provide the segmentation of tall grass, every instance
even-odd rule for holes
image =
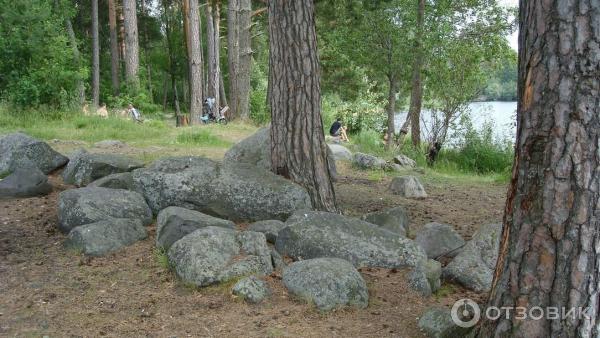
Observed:
[[[212,134],[209,130],[205,129],[199,130],[191,130],[185,131],[176,136],[177,143],[181,144],[192,145],[212,146],[225,147],[231,147],[232,143],[224,140]]]

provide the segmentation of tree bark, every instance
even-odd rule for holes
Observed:
[[[417,31],[415,39],[415,56],[413,62],[412,87],[409,113],[411,124],[411,139],[414,147],[418,147],[420,144],[420,117],[422,105],[423,87],[421,76],[423,60],[423,50],[422,52],[423,44],[424,17],[425,7],[425,0],[417,0],[418,4],[417,13]]]
[[[556,319],[516,319],[514,315],[507,319],[503,316],[496,321],[486,320],[478,329],[478,337],[502,336],[521,337],[598,337],[600,333],[598,317],[600,280],[600,203],[600,155],[599,148],[600,130],[599,81],[600,57],[600,29],[600,8],[585,0],[563,1],[520,0],[519,67],[517,129],[516,151],[511,184],[505,209],[504,224],[495,276],[489,302],[490,306],[523,307],[530,311],[533,307],[566,309],[583,308],[588,316],[568,316]]]
[[[173,94],[174,105],[176,116],[176,126],[179,128],[180,124],[181,116],[177,89],[176,86],[176,77],[175,64],[173,58],[173,53],[171,27],[171,23],[169,17],[169,7],[166,0],[162,0],[165,28],[165,35],[167,47],[168,60],[169,64],[169,73],[171,81],[171,87]]]
[[[387,141],[385,147],[389,150],[394,143],[395,131],[395,124],[396,104],[397,82],[395,75],[389,73],[388,77],[389,85],[388,99],[387,112]]]
[[[139,85],[139,45],[137,21],[136,4],[136,0],[123,0],[124,27],[125,37],[125,65],[126,79],[131,86],[138,87]]]
[[[118,0],[108,0],[108,13],[109,19],[110,41],[111,63],[111,81],[114,95],[118,97],[120,89],[119,68],[119,51],[117,33],[116,8],[114,2]]]
[[[189,68],[189,73],[190,111],[190,123],[194,124],[198,122],[202,114],[202,93],[203,65],[200,51],[201,47],[200,42],[200,20],[198,0],[183,0],[187,24],[186,29],[187,45]]]
[[[99,105],[99,95],[100,75],[99,54],[100,50],[99,41],[98,18],[98,0],[91,0],[92,32],[92,111],[95,111]]]
[[[233,116],[245,119],[249,119],[250,70],[252,53],[251,46],[251,37],[250,33],[252,9],[250,0],[230,0],[228,23],[228,47],[230,102],[230,106]]]
[[[221,107],[229,106],[228,105],[227,97],[225,89],[223,76],[223,72],[221,72],[219,80],[220,86],[219,84],[220,96],[220,103]]]
[[[321,113],[320,72],[315,27],[314,1],[269,1],[270,63],[269,61],[270,102],[272,122],[271,131],[271,162],[273,172],[284,177],[288,178],[306,188],[315,209],[337,212],[336,198],[328,165],[327,145],[325,144]]]
[[[220,80],[220,65],[219,61],[220,57],[220,38],[219,34],[220,28],[220,0],[209,0],[206,5],[207,25],[207,48],[208,76],[207,97],[211,97],[215,99],[215,103],[218,107],[220,103],[220,92],[219,88]]]

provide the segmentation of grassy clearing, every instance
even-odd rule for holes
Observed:
[[[234,122],[224,126],[214,124],[175,128],[174,121],[157,116],[140,124],[135,123],[129,119],[114,117],[105,118],[86,116],[76,112],[11,112],[0,106],[0,134],[21,131],[37,138],[45,140],[82,141],[90,145],[98,141],[110,139],[122,141],[137,149],[130,154],[147,162],[163,156],[176,156],[201,155],[218,158],[233,144],[254,132],[258,128],[250,124]],[[70,152],[71,148],[62,148],[58,145],[60,151]]]

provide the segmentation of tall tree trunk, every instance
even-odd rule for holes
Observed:
[[[108,0],[108,13],[109,19],[110,41],[111,63],[111,81],[113,90],[113,94],[116,96],[119,95],[120,88],[119,69],[119,51],[117,33],[116,9],[115,4],[115,0]]]
[[[167,108],[168,90],[168,74],[166,73],[164,73],[163,78],[163,98],[162,102],[163,110],[164,112]]]
[[[100,73],[99,56],[100,48],[99,44],[98,21],[98,0],[91,0],[92,32],[92,110],[95,111],[99,105],[99,89]]]
[[[425,0],[417,0],[418,4],[417,13],[417,31],[415,39],[415,56],[413,62],[412,87],[409,113],[411,124],[411,137],[413,145],[416,147],[420,145],[420,117],[422,105],[423,87],[421,76],[423,60],[423,40]]]
[[[203,66],[201,54],[200,35],[200,20],[198,0],[183,0],[186,18],[186,29],[187,45],[189,68],[189,72],[190,110],[190,122],[193,124],[199,121],[202,114],[202,96]]]
[[[598,95],[600,88],[598,73],[600,66],[600,30],[600,8],[585,0],[561,1],[520,0],[519,67],[517,129],[516,151],[511,184],[507,200],[498,261],[489,304],[498,307],[523,307],[528,312],[535,307],[558,309],[559,318],[544,317],[536,321],[530,317],[519,320],[513,313],[508,320],[503,316],[495,321],[485,320],[477,332],[480,337],[504,336],[519,337],[596,337],[600,335],[598,318],[600,286],[600,189],[600,109]],[[581,307],[587,315],[562,318],[561,311]]]
[[[227,97],[224,84],[223,73],[221,72],[219,80],[220,86],[219,84],[220,96],[219,94],[220,99],[220,103],[221,107],[229,106],[228,105]]]
[[[206,5],[207,27],[207,51],[208,73],[207,97],[211,97],[215,99],[215,103],[218,107],[220,103],[219,92],[220,76],[220,65],[219,61],[220,55],[220,39],[219,35],[220,25],[220,0],[209,0]]]
[[[166,0],[162,0],[162,4],[164,17],[165,29],[165,37],[167,46],[167,50],[169,66],[169,73],[171,81],[171,86],[173,93],[174,106],[176,115],[176,126],[180,126],[180,118],[181,120],[180,111],[179,100],[176,85],[176,74],[175,65],[173,57],[173,53],[171,27],[171,23],[169,17],[169,7]]]
[[[145,61],[147,70],[147,82],[150,102],[153,103],[154,101],[153,94],[152,77],[152,73],[151,62],[149,62],[148,50],[149,40],[148,36],[147,19],[148,16],[146,10],[147,12],[146,0],[141,0],[141,11],[143,14],[144,19],[142,27],[143,31],[143,48],[145,57]]]
[[[126,78],[129,84],[137,88],[139,85],[139,45],[136,6],[136,0],[123,0],[124,25],[125,39],[125,64]]]
[[[252,52],[251,47],[251,38],[250,33],[252,9],[250,0],[230,0],[228,24],[228,49],[230,97],[232,115],[245,119],[249,118],[250,69]]]
[[[389,88],[388,96],[387,115],[387,141],[385,147],[389,150],[394,143],[395,131],[395,125],[396,103],[397,83],[398,82],[394,74],[388,74]]]
[[[320,74],[315,27],[314,2],[310,1],[269,1],[270,60],[269,64],[270,102],[272,122],[271,131],[271,158],[272,170],[277,174],[288,178],[306,188],[309,193],[314,209],[337,212],[336,198],[328,165],[327,145],[325,144],[321,112]]]

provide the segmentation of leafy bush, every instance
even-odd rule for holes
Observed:
[[[267,98],[268,82],[266,74],[261,70],[258,64],[254,62],[251,72],[251,82],[250,105],[250,116],[251,120],[258,124],[264,124],[270,122],[270,112],[267,103]]]
[[[338,95],[327,95],[323,97],[322,106],[322,113],[324,126],[328,128],[336,118],[340,118],[347,127],[349,132],[357,134],[364,130],[373,130],[379,132],[383,131],[387,122],[387,117],[383,109],[384,105],[379,95],[369,90],[357,100],[350,102],[343,102]]]

